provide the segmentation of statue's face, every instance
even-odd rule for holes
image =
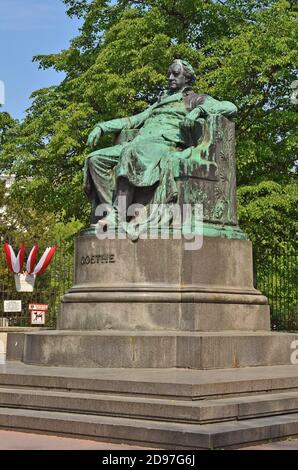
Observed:
[[[168,74],[168,79],[169,89],[172,91],[179,91],[184,88],[187,84],[187,80],[184,74],[183,67],[178,63],[174,63],[169,67]]]

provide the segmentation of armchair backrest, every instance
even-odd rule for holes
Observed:
[[[235,153],[235,126],[234,122],[223,116],[210,116],[206,119],[199,119],[198,124],[192,131],[188,141],[193,147],[190,157],[179,166],[181,167],[180,176],[177,180],[180,181],[179,188],[179,199],[180,203],[196,203],[203,204],[204,216],[204,221],[221,224],[237,225],[236,202],[236,176]]]

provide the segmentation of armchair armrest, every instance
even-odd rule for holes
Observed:
[[[183,137],[187,147],[195,147],[198,151],[202,148],[208,148],[211,143],[212,138],[210,131],[210,127],[207,119],[199,118],[195,123],[195,125],[191,128],[182,128]]]

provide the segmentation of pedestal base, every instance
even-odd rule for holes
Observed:
[[[240,368],[252,366],[291,365],[293,341],[298,341],[298,333],[294,334],[265,332],[242,332],[238,331],[217,333],[165,332],[159,333],[155,332],[107,331],[96,332],[88,331],[83,332],[67,331],[46,331],[26,334],[24,349],[23,362],[28,364],[57,366],[111,368],[150,368],[215,369]]]

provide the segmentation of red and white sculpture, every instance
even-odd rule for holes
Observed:
[[[19,292],[32,292],[34,288],[35,279],[45,271],[52,259],[57,248],[57,246],[47,248],[36,265],[38,250],[38,245],[35,245],[30,252],[26,265],[26,270],[23,272],[23,267],[25,255],[25,249],[24,242],[22,242],[17,257],[11,245],[7,243],[4,244],[4,249],[9,270],[14,274],[16,289]]]

